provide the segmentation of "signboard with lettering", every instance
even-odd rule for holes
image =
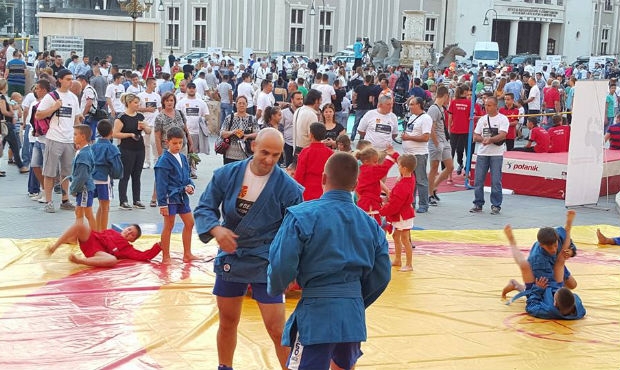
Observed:
[[[515,6],[514,4],[506,5],[501,5],[496,3],[494,7],[498,14],[498,19],[545,22],[558,23],[564,23],[564,11],[562,6],[550,6],[547,8],[542,7],[530,6],[526,3],[520,6]]]

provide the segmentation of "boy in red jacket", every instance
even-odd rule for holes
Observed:
[[[358,206],[381,224],[381,219],[379,214],[379,210],[382,206],[381,193],[381,181],[387,174],[400,155],[389,145],[386,150],[387,155],[382,164],[379,164],[379,154],[373,147],[368,147],[355,154],[361,163],[356,190],[358,197]]]
[[[395,257],[392,266],[402,266],[401,253],[403,248],[405,249],[406,259],[406,264],[398,270],[402,272],[412,271],[412,248],[410,236],[410,231],[413,225],[415,215],[413,207],[413,192],[415,185],[415,180],[413,173],[416,167],[416,159],[414,155],[406,154],[398,157],[398,167],[401,177],[392,190],[388,202],[379,211],[380,215],[385,216],[388,222],[390,222],[394,228],[393,238],[395,246]]]
[[[87,226],[76,223],[66,230],[54,244],[48,247],[48,251],[51,255],[61,244],[68,243],[73,243],[78,240],[80,248],[84,255],[84,257],[73,254],[68,259],[74,263],[97,267],[112,267],[118,263],[119,259],[128,259],[140,261],[147,261],[158,255],[162,251],[158,242],[150,249],[145,251],[141,251],[134,248],[131,243],[138,239],[141,235],[141,228],[136,224],[130,225],[120,232],[110,229],[99,231],[93,231]]]
[[[297,167],[295,171],[294,178],[297,182],[305,188],[303,195],[304,201],[320,198],[323,194],[322,181],[322,175],[324,171],[325,164],[329,158],[333,153],[332,149],[328,148],[322,141],[326,138],[326,129],[325,125],[319,122],[315,122],[310,125],[309,129],[310,145],[301,151],[297,160]]]

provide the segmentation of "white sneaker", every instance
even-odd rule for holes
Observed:
[[[39,203],[44,203],[42,204],[46,203],[46,201],[45,194],[42,194],[40,198],[38,200]]]
[[[148,169],[150,168],[150,164],[145,162],[143,166],[143,169]]]

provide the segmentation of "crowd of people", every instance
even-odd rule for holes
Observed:
[[[109,268],[122,259],[148,260],[163,252],[162,263],[171,264],[170,235],[177,214],[183,222],[183,263],[199,258],[190,251],[193,228],[204,243],[216,239],[220,249],[215,261],[216,280],[214,290],[221,319],[217,335],[219,370],[231,369],[242,302],[249,284],[282,368],[328,368],[331,360],[338,368],[352,368],[361,354],[359,342],[367,339],[363,310],[376,300],[389,283],[392,265],[405,273],[413,270],[411,231],[416,213],[424,213],[440,202],[439,184],[463,175],[470,134],[477,154],[472,213],[482,213],[485,202],[483,187],[487,172],[491,173],[490,214],[499,214],[502,206],[501,171],[504,151],[567,152],[574,92],[578,78],[563,70],[534,72],[496,68],[470,73],[453,66],[439,71],[426,64],[418,78],[402,67],[387,67],[385,71],[358,65],[349,76],[344,66],[327,59],[293,62],[293,67],[252,58],[245,64],[219,57],[181,65],[171,54],[168,73],[156,62],[153,77],[141,70],[120,72],[109,56],[92,60],[72,54],[66,61],[51,51],[26,64],[19,49],[14,51],[0,82],[0,111],[6,121],[2,136],[11,149],[10,157],[21,173],[29,173],[28,192],[31,199],[44,204],[44,212],[55,213],[54,192],[61,194],[60,209],[75,210],[76,222],[48,251],[54,252],[61,244],[78,239],[84,256],[72,255],[72,262]],[[538,233],[546,270],[543,276],[512,247],[513,256],[522,269],[525,286],[513,282],[503,291],[522,290],[546,311],[539,317],[579,318],[586,314],[577,296],[560,285],[573,289],[569,276],[559,275],[569,254],[571,222],[575,214],[569,213],[564,231]],[[147,208],[141,198],[141,173],[152,166],[156,177],[149,206],[158,207],[165,223],[160,242],[142,253],[130,245],[142,234],[138,224],[119,232],[108,229],[112,185],[117,180],[119,207],[124,210]],[[223,157],[223,166],[215,171],[192,213],[189,196],[195,193],[194,179],[200,174],[195,153],[210,154],[210,146]],[[607,101],[608,135],[612,146],[620,146],[618,97],[612,80]],[[284,293],[294,281],[304,292],[296,310],[285,325]],[[219,101],[219,117],[214,134],[207,123],[215,115],[205,101]],[[38,78],[31,93],[24,83],[28,63],[32,65]],[[397,256],[390,262],[384,229],[393,233]],[[386,184],[386,175],[397,164],[400,177],[392,190]],[[512,246],[516,245],[509,226],[505,232]],[[354,113],[353,131],[348,132],[348,119]],[[471,133],[470,112],[473,108],[475,124]],[[401,154],[392,145],[401,139]],[[131,204],[127,192],[130,179],[132,186]],[[599,233],[599,240],[617,242]],[[555,302],[544,294],[559,294]],[[98,210],[93,212],[94,198],[98,198]],[[528,137],[523,147],[514,142]]]

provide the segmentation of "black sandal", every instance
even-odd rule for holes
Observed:
[[[6,177],[6,172],[4,171],[0,171],[0,177]]]

